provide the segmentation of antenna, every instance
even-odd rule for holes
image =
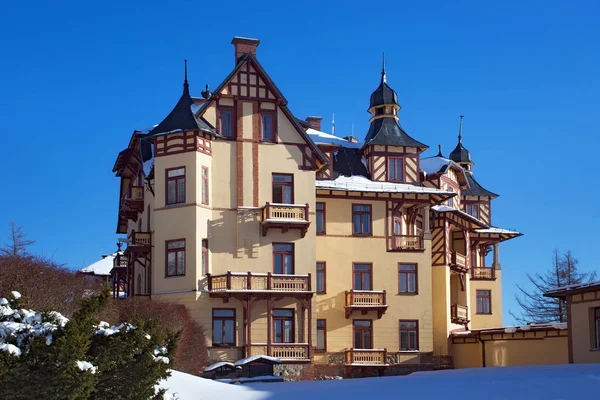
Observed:
[[[385,83],[387,82],[386,78],[385,65],[385,53],[382,53],[382,82]]]
[[[354,122],[352,122],[351,136],[354,137]]]
[[[458,142],[461,143],[462,135],[463,120],[464,116],[462,113],[460,116],[460,124],[459,129]]]

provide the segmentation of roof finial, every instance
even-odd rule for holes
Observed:
[[[385,83],[386,83],[386,79],[385,62],[385,53],[382,53],[382,82]]]
[[[458,142],[461,143],[462,136],[462,132],[463,120],[464,116],[462,113],[460,116],[460,125],[459,129]]]
[[[438,152],[437,157],[443,157],[442,151],[442,147],[441,144],[438,144]]]
[[[184,89],[188,89],[189,87],[187,75],[187,59],[184,59]]]

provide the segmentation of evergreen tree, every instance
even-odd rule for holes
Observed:
[[[528,280],[532,287],[530,289],[517,284],[519,292],[515,297],[520,309],[520,315],[515,315],[511,310],[510,314],[521,324],[532,323],[542,323],[567,322],[567,311],[566,304],[561,299],[555,298],[544,297],[544,292],[564,286],[584,283],[592,281],[597,277],[595,272],[589,272],[582,273],[578,271],[578,267],[579,261],[575,258],[570,250],[562,254],[555,249],[553,255],[553,260],[552,267],[542,274],[537,273],[534,275],[527,274]]]
[[[32,310],[16,309],[18,298],[0,299],[0,398],[20,400],[34,398],[54,400],[95,399],[162,399],[165,391],[156,391],[155,387],[159,380],[169,377],[168,369],[173,365],[168,356],[175,351],[178,335],[161,335],[153,324],[140,321],[109,327],[107,323],[98,323],[95,316],[106,306],[110,293],[107,288],[100,296],[82,300],[80,309],[69,320],[57,313],[36,313]]]

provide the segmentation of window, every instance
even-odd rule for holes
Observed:
[[[354,346],[355,349],[372,349],[372,321],[368,320],[353,320]]]
[[[274,343],[294,343],[294,311],[290,309],[273,309],[273,321]]]
[[[476,296],[477,314],[491,314],[491,290],[476,290]]]
[[[320,294],[326,293],[326,266],[325,262],[317,262],[316,265],[316,277],[317,293]]]
[[[593,309],[594,325],[594,334],[595,349],[600,349],[600,307],[596,307],[598,308]]]
[[[476,204],[468,204],[465,206],[466,212],[466,213],[476,218],[478,218],[478,205]]]
[[[322,235],[326,233],[326,227],[325,229],[326,220],[326,216],[325,203],[321,202],[317,202],[316,205],[316,232],[318,235]]]
[[[454,202],[454,198],[449,198],[447,202],[448,206],[453,207]],[[448,186],[447,189],[448,192],[450,192],[454,193],[454,189],[452,187]]]
[[[395,157],[388,157],[388,181],[394,181],[399,182],[403,181],[403,159]]]
[[[372,290],[372,264],[362,264],[355,263],[353,266],[353,290],[364,290],[368,291]]]
[[[371,235],[371,205],[357,204],[353,204],[352,208],[353,230],[353,235]]]
[[[400,338],[400,351],[414,351],[419,349],[418,332],[418,320],[399,320]]]
[[[262,133],[262,140],[267,141],[276,141],[275,135],[274,124],[274,115],[270,113],[261,113]]]
[[[168,205],[185,203],[185,187],[186,189],[185,180],[185,167],[177,167],[179,168],[166,169],[166,186],[167,184],[166,192],[167,196],[166,203]]]
[[[272,174],[272,181],[273,203],[293,204],[294,199],[293,192],[293,175],[289,174]]]
[[[185,239],[180,239],[178,240],[174,240],[166,241],[166,260],[167,268],[166,275],[167,277],[174,276],[185,276]]]
[[[233,113],[231,109],[220,109],[220,117],[219,121],[220,125],[220,133],[223,137],[230,138],[234,138],[233,132],[232,119]]]
[[[202,275],[206,275],[208,272],[208,240],[203,238],[202,243]]]
[[[318,351],[326,351],[326,320],[322,319],[317,319],[316,324],[317,331],[316,346],[315,350]]]
[[[213,309],[212,316],[212,331],[213,329],[212,338],[213,346],[235,346],[236,343],[235,338],[235,309]]]
[[[273,261],[274,265],[273,269],[273,273],[278,274],[294,274],[294,245],[287,243],[273,243]]]
[[[417,294],[417,264],[398,264],[399,278],[399,294]]]
[[[208,172],[208,168],[204,166],[202,166],[202,194],[201,192],[202,200],[202,204],[204,204],[208,205],[209,203],[209,185],[208,178],[209,180]]]

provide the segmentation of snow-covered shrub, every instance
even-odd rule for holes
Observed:
[[[10,299],[0,298],[0,399],[15,399],[144,399],[163,398],[163,391],[156,392],[155,386],[159,380],[169,376],[168,369],[172,366],[171,355],[176,349],[177,335],[164,335],[155,325],[141,320],[125,322],[117,326],[110,326],[105,322],[97,322],[96,316],[108,302],[109,295],[107,290],[99,296],[81,301],[81,309],[68,319],[58,312],[39,312],[19,307],[20,293],[12,293]]]

